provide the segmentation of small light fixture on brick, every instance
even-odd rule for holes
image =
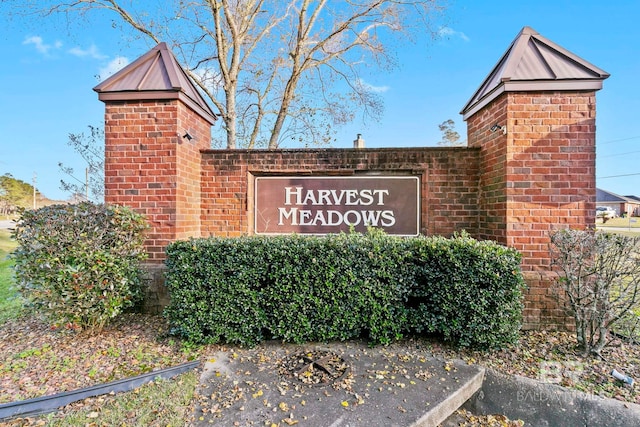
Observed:
[[[501,126],[500,125],[496,123],[490,129],[491,132],[495,132],[499,130],[501,130],[503,134],[506,134],[507,132],[506,127],[505,125]]]
[[[190,141],[194,138],[187,132],[185,132],[182,136],[183,140],[185,138],[189,141]]]

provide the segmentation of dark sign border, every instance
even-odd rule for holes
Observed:
[[[389,234],[399,236],[416,236],[420,234],[421,209],[420,204],[420,177],[415,175],[380,175],[370,176],[366,175],[350,176],[302,176],[288,175],[286,176],[256,176],[254,179],[254,204],[253,208],[254,218],[254,233],[258,235],[284,235],[288,234],[317,235],[335,234],[349,229],[336,229],[336,231],[321,232],[291,231],[273,232],[265,231],[261,231],[258,226],[261,206],[259,201],[260,193],[260,185],[261,181],[272,181],[277,180],[284,181],[291,180],[295,181],[320,180],[325,182],[335,180],[351,180],[368,181],[373,180],[379,185],[380,181],[399,180],[411,181],[415,187],[409,189],[415,190],[415,212],[412,214],[415,219],[415,229],[410,233],[395,233],[384,227],[379,227]],[[405,208],[403,207],[394,206],[394,209]],[[405,211],[403,213],[404,218],[408,216]]]

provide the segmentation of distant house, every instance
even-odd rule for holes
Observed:
[[[604,190],[597,188],[596,197],[596,206],[608,206],[614,209],[619,216],[625,214],[633,216],[640,216],[640,197],[636,196],[623,196]]]

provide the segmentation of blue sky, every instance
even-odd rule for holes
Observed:
[[[448,9],[441,22],[444,36],[441,40],[398,46],[398,70],[364,75],[367,83],[377,88],[385,103],[385,114],[380,122],[355,122],[340,130],[335,147],[351,147],[357,133],[362,133],[368,147],[435,146],[442,136],[437,125],[450,118],[455,120],[458,132],[465,136],[466,129],[459,112],[522,28],[528,25],[547,38],[611,74],[597,95],[597,187],[623,195],[640,195],[640,128],[637,107],[640,103],[640,27],[636,22],[640,12],[640,2],[633,0],[609,2],[585,0],[490,1],[450,0]],[[107,23],[86,25],[80,31],[64,32],[53,21],[8,19],[1,4],[0,11],[5,21],[2,26],[0,76],[3,86],[0,97],[0,174],[11,173],[14,177],[30,182],[36,172],[38,189],[51,199],[66,199],[69,195],[59,190],[59,180],[64,177],[57,166],[60,161],[75,168],[82,177],[85,166],[81,158],[67,145],[68,133],[88,132],[87,125],[102,126],[104,106],[92,89],[99,81],[96,76],[104,76],[146,52],[152,45],[145,42],[127,45]]]

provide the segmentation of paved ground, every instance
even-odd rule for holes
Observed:
[[[9,229],[14,227],[15,225],[15,223],[13,221],[9,220],[0,220],[0,229]]]
[[[289,345],[276,342],[262,344],[253,349],[227,348],[211,356],[204,367],[196,396],[197,402],[190,426],[255,426],[284,427],[291,425],[310,427],[451,427],[460,425],[461,420],[452,413],[466,402],[465,407],[475,414],[504,414],[512,419],[521,419],[529,426],[614,426],[635,427],[640,425],[640,406],[611,399],[606,399],[526,378],[507,376],[459,361],[435,359],[416,342],[406,341],[384,347],[380,346],[372,348],[361,342],[322,344]]]
[[[267,343],[252,349],[231,349],[211,355],[202,375],[193,425],[200,427],[213,425],[236,426],[275,426],[300,425],[312,427],[328,427],[383,426],[388,427],[435,426],[441,423],[480,387],[484,373],[482,368],[458,362],[433,359],[426,350],[416,346],[398,345],[370,348],[364,343],[348,343],[339,344],[284,345],[280,343]]]

